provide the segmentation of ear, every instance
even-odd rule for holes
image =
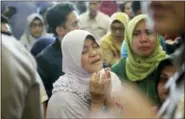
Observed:
[[[65,33],[64,28],[60,26],[57,26],[56,28],[56,32],[59,36],[63,36]]]

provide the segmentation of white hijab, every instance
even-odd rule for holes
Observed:
[[[61,48],[62,48],[63,60],[62,62],[63,66],[63,73],[64,71],[65,75],[59,77],[59,78],[53,85],[53,93],[54,93],[59,90],[65,91],[69,91],[75,93],[86,102],[90,100],[89,86],[90,78],[92,74],[93,73],[89,73],[82,68],[81,59],[82,52],[85,40],[88,35],[92,35],[93,36],[92,34],[86,31],[82,30],[74,30],[65,35],[65,36],[62,41]]]
[[[46,30],[44,24],[44,20],[41,15],[37,14],[38,13],[34,13],[30,15],[29,15],[27,19],[27,27],[24,33],[23,34],[20,39],[20,41],[29,51],[31,49],[36,40],[36,38],[32,36],[31,31],[30,25],[33,21],[35,18],[39,18],[43,24],[43,31],[41,35],[41,36],[46,35]]]
[[[84,101],[88,103],[89,103],[90,99],[91,99],[90,94],[89,86],[91,74],[93,73],[89,73],[82,68],[81,59],[82,52],[85,40],[88,35],[92,35],[94,38],[96,43],[98,44],[97,39],[90,33],[86,31],[82,30],[74,30],[65,35],[65,36],[62,41],[61,48],[62,48],[63,60],[62,62],[63,66],[63,73],[64,71],[65,75],[59,77],[59,79],[54,83],[53,84],[53,93],[54,93],[60,90],[65,91],[69,91],[75,93]],[[113,90],[120,87],[121,86],[121,82],[118,77],[117,75],[112,72],[111,72],[112,92],[113,93],[114,93]],[[101,74],[105,73],[104,72],[103,68],[101,71]]]

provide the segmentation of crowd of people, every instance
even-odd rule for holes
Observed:
[[[2,58],[2,81],[2,94],[1,98],[2,104],[2,117],[5,118],[69,118],[184,118],[184,91],[185,69],[185,40],[184,36],[185,32],[184,15],[185,1],[176,2],[170,1],[154,1],[148,2],[147,8],[149,12],[143,11],[143,2],[137,1],[93,1],[49,2],[22,2],[18,5],[14,2],[3,2],[1,12],[1,28],[2,40],[1,44]],[[152,25],[147,21],[152,20]],[[20,7],[27,6],[23,8]]]

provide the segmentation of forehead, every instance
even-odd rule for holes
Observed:
[[[36,18],[36,19],[33,20],[32,23],[40,23],[41,21],[41,20]]]
[[[162,71],[162,73],[165,73],[170,72],[174,73],[176,70],[175,66],[171,65],[168,65],[164,67]]]
[[[116,20],[114,20],[111,25],[112,26],[123,26],[123,25],[120,21]]]
[[[96,43],[97,44],[95,40],[90,38],[87,38],[84,42],[84,46],[90,46]]]
[[[125,5],[125,7],[131,7],[131,3],[133,2],[127,2]]]
[[[146,21],[144,20],[142,20],[138,22],[134,30],[135,32],[135,30],[139,30],[146,29],[147,28]]]

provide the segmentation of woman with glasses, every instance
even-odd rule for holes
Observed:
[[[105,61],[108,65],[108,66],[112,66],[114,64],[118,61],[119,61],[120,57],[120,53],[121,45],[124,39],[124,33],[125,27],[129,20],[129,18],[127,14],[119,12],[116,13],[111,16],[110,28],[110,32],[108,32],[105,36],[104,35],[100,41],[100,47],[102,48],[103,52],[103,57]]]
[[[35,14],[30,14],[32,15],[28,16],[27,21],[27,27],[25,31],[21,37],[20,40],[23,45],[29,50],[31,49],[36,40],[37,39],[42,36],[46,35],[46,31],[44,25],[44,21],[42,17],[38,14],[34,13]]]

